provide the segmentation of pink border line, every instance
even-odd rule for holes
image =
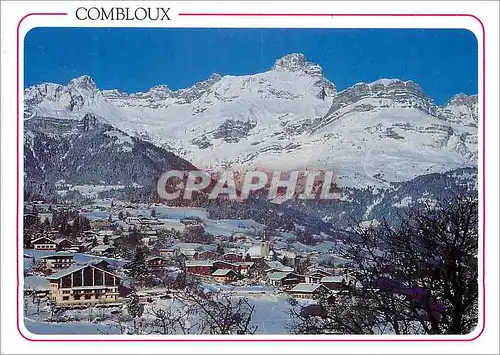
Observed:
[[[370,16],[401,17],[469,17],[474,19],[481,25],[483,37],[482,45],[483,53],[483,74],[483,97],[482,101],[483,109],[483,127],[482,162],[483,174],[482,178],[483,190],[482,196],[483,202],[483,245],[482,249],[483,257],[482,267],[483,273],[481,282],[483,294],[483,320],[480,333],[471,339],[448,339],[440,337],[434,339],[408,338],[401,336],[395,339],[385,338],[380,339],[363,338],[329,339],[324,336],[320,338],[294,339],[281,338],[267,339],[263,338],[235,339],[224,338],[220,339],[156,339],[112,339],[108,338],[100,339],[31,339],[23,334],[20,327],[19,307],[20,291],[19,268],[19,257],[16,258],[17,297],[16,310],[17,330],[24,339],[34,342],[468,342],[476,340],[484,333],[486,316],[485,253],[485,244],[486,240],[485,231],[485,185],[486,181],[485,176],[485,114],[486,110],[485,89],[485,70],[486,66],[485,53],[485,26],[477,16],[470,14],[356,14],[347,14],[301,13],[297,14],[287,13],[179,13],[179,16],[200,16],[253,17],[257,16],[262,17],[366,17]],[[16,68],[17,82],[17,117],[16,126],[17,130],[16,141],[17,172],[16,187],[17,194],[16,199],[16,250],[19,251],[19,236],[20,176],[19,172],[20,164],[20,151],[19,147],[20,137],[19,133],[20,123],[20,94],[19,54],[20,40],[19,35],[21,23],[30,16],[64,16],[68,13],[29,13],[20,19],[17,26],[17,46],[16,50],[17,58]]]

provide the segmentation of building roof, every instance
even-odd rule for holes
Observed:
[[[50,243],[57,244],[54,240],[47,237],[39,237],[32,241],[32,245],[33,244],[40,240],[45,239],[49,241]]]
[[[321,283],[326,283],[324,282],[330,283],[328,282],[337,283],[341,283],[343,279],[344,281],[345,279],[346,278],[342,275],[337,275],[339,276],[328,276],[324,277],[321,279]]]
[[[182,249],[179,251],[182,255],[183,254],[186,256],[191,257],[198,253],[199,253],[199,252],[193,249]]]
[[[270,280],[281,280],[291,274],[293,273],[289,272],[285,272],[279,271],[281,272],[273,272],[268,275]]]
[[[105,251],[111,248],[112,250],[114,247],[110,245],[99,245],[97,246],[93,248],[92,247],[92,251]]]
[[[240,252],[233,251],[229,251],[225,253],[221,256],[233,255],[240,256],[242,256],[242,253]]]
[[[320,269],[311,269],[313,270],[309,270],[306,275],[309,276],[319,275],[326,276],[332,276],[332,273],[328,271]]]
[[[93,264],[94,265],[102,263],[106,263],[106,264],[110,265],[112,264],[108,261],[104,259],[94,259],[90,261],[89,264]]]
[[[320,288],[325,288],[325,286],[321,284],[311,283],[299,283],[288,292],[307,293],[313,293],[319,289]]]
[[[236,274],[236,272],[234,270],[230,269],[218,269],[212,273],[212,276],[226,276],[231,273]]]
[[[88,266],[89,265],[85,264],[83,265],[74,265],[70,267],[59,271],[51,275],[47,276],[47,279],[52,280],[57,280],[72,273],[80,270]]]
[[[213,261],[209,260],[187,260],[185,263],[186,266],[213,266]]]
[[[146,262],[148,261],[157,260],[155,259],[160,259],[165,261],[168,260],[163,257],[159,256],[150,256],[152,257],[148,257],[146,260]]]
[[[59,239],[55,239],[55,242],[58,244],[65,240],[66,240],[71,243],[72,243],[69,239],[65,238],[57,238]]]
[[[63,277],[71,274],[77,271],[79,271],[87,267],[90,267],[119,278],[118,276],[108,271],[104,270],[101,269],[91,264],[85,264],[83,265],[72,265],[71,267],[61,270],[60,271],[48,276],[47,277],[48,280],[57,280]]]
[[[256,263],[252,262],[237,262],[236,264],[243,266],[248,266],[246,267],[250,268]]]
[[[281,262],[277,261],[266,261],[266,266],[267,264],[268,268],[267,270],[273,270],[285,272],[293,272],[294,270],[294,268],[283,265]]]
[[[239,264],[238,263],[234,263],[224,260],[217,260],[213,262],[215,263],[213,264],[217,263],[221,263],[233,266],[239,266]]]

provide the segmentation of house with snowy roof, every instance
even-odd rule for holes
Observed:
[[[212,275],[213,261],[207,260],[186,260],[185,263],[185,269],[186,273],[188,273],[196,275],[201,275],[208,276]]]
[[[218,269],[212,273],[212,277],[218,282],[222,282],[225,283],[234,281],[238,279],[238,273],[237,273],[232,269]]]
[[[293,272],[294,270],[294,268],[287,266],[284,265],[280,262],[276,260],[277,261],[266,261],[266,263],[267,269],[265,270],[267,273],[272,272],[277,272],[281,271],[286,272]]]
[[[41,237],[32,241],[32,245],[33,249],[38,250],[52,251],[56,251],[57,249],[57,245],[56,241],[47,237]]]
[[[108,256],[112,256],[113,253],[115,249],[115,247],[110,245],[97,245],[97,246],[91,249],[91,252],[97,255]]]
[[[71,266],[74,262],[73,258],[73,254],[58,252],[60,253],[57,253],[45,256],[42,257],[44,264],[47,269],[53,269],[51,270],[60,269],[65,269]]]
[[[287,292],[293,297],[298,298],[313,299],[321,297],[326,297],[331,296],[331,291],[325,286],[321,284],[313,283],[299,283]]]
[[[149,271],[154,273],[163,271],[164,270],[169,266],[169,261],[165,258],[161,256],[153,256],[149,257],[145,260],[148,270]]]
[[[288,287],[296,285],[304,281],[304,277],[294,272],[287,272],[280,271],[276,272],[272,272],[268,274],[269,282],[272,285],[276,287]]]
[[[112,273],[98,268],[90,264],[83,265],[74,265],[49,276],[47,278],[50,284],[50,291],[49,298],[58,306],[88,305],[117,302],[118,298],[118,289],[120,281],[119,277]]]
[[[313,269],[306,273],[305,278],[305,282],[308,283],[320,283],[321,279],[327,276],[332,276],[332,273],[328,271],[320,269]]]
[[[59,239],[55,239],[55,241],[57,245],[57,250],[70,250],[74,248],[73,242],[66,238],[57,238]]]
[[[345,275],[326,276],[321,279],[320,283],[324,285],[330,289],[331,290],[340,290],[349,288],[357,286],[356,285],[356,279],[352,276],[348,274],[343,274]]]

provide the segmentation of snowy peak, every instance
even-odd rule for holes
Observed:
[[[87,75],[84,75],[73,79],[69,82],[68,87],[71,88],[78,90],[88,91],[92,91],[96,90],[96,85],[94,81],[91,77]]]
[[[317,64],[306,61],[306,57],[301,53],[292,53],[287,55],[286,55],[276,61],[272,69],[276,71],[283,71],[303,73],[314,76],[322,77],[322,67]]]
[[[473,105],[477,105],[478,101],[478,96],[476,95],[466,95],[462,93],[456,95],[452,98],[450,100],[446,105],[446,106],[453,105],[457,106],[464,105],[470,106]]]
[[[104,99],[97,88],[95,83],[90,76],[84,75],[71,80],[67,86],[50,83],[45,83],[26,88],[24,97],[26,109],[25,110],[25,117],[30,117],[37,112],[42,114],[44,113],[51,114],[55,112],[60,113],[70,113],[83,111],[88,112],[103,103]]]
[[[398,79],[380,79],[370,83],[358,83],[351,87],[339,93],[334,99],[330,109],[323,120],[323,124],[327,124],[351,112],[367,112],[391,107],[404,108],[415,108],[429,114],[433,115],[437,109],[432,98],[426,95],[421,87],[413,81],[405,81]]]
[[[471,95],[469,96],[462,93],[454,96],[448,103],[437,110],[437,116],[441,119],[451,122],[473,127],[477,127],[478,123],[478,99],[477,95]]]

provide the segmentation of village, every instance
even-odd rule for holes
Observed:
[[[161,205],[133,205],[115,200],[98,200],[87,206],[80,207],[39,202],[25,204],[24,267],[24,291],[26,308],[40,316],[41,303],[50,314],[39,321],[62,322],[64,312],[84,312],[90,308],[122,310],[135,298],[142,306],[161,300],[175,298],[177,293],[193,281],[207,285],[235,296],[260,297],[271,294],[281,300],[297,299],[311,302],[320,297],[329,297],[356,284],[353,271],[348,268],[348,262],[333,252],[334,243],[325,239],[314,247],[302,244],[297,236],[289,232],[272,231],[252,220],[211,220],[206,211],[200,208],[180,207],[168,207]]]

